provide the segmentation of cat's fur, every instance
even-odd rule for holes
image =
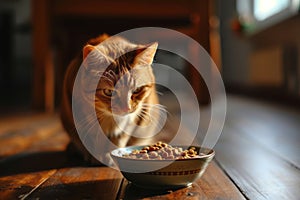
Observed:
[[[133,127],[140,126],[146,126],[150,123],[159,123],[156,115],[162,110],[159,104],[155,86],[155,78],[153,74],[151,65],[157,48],[157,43],[146,45],[139,45],[131,43],[125,39],[120,37],[110,37],[107,35],[102,35],[94,39],[91,39],[83,48],[81,54],[70,63],[65,76],[62,97],[61,114],[62,124],[69,135],[72,143],[75,147],[84,157],[87,160],[96,162],[84,146],[79,138],[74,122],[72,107],[72,97],[73,99],[73,104],[79,105],[84,105],[94,104],[97,120],[89,120],[89,113],[86,113],[86,117],[82,122],[87,132],[91,132],[89,137],[97,137],[97,133],[93,132],[94,123],[99,123],[104,133],[112,143],[120,147],[130,145],[151,143],[151,137],[147,139],[141,139],[137,138],[135,132],[139,130]],[[85,68],[83,69],[96,74],[98,69],[102,74],[97,86],[96,92],[92,98],[86,98],[87,94],[83,93],[79,96],[74,96],[73,91],[74,82],[80,66]],[[147,129],[147,131],[138,134],[151,134],[156,130]],[[112,112],[119,122],[117,126],[112,114]],[[89,69],[94,67],[89,65],[89,60],[91,65],[97,64],[96,69]],[[106,63],[109,67],[100,67]],[[99,143],[95,143],[92,145],[106,145]],[[80,112],[85,113],[84,106]],[[157,111],[150,112],[151,108]],[[128,133],[123,133],[125,129]],[[111,104],[112,98],[114,102]]]

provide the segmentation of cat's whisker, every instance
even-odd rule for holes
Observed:
[[[88,115],[86,115],[84,119],[76,123],[79,125],[84,125],[86,123],[91,121],[92,119],[93,121],[94,116],[95,116],[93,112],[92,114]]]
[[[149,118],[150,122],[159,122],[160,117],[152,117],[149,112],[148,112],[144,110],[142,110],[140,114],[144,116],[147,116]]]
[[[94,123],[91,123],[91,126],[89,123],[89,126],[87,130],[86,131],[85,129],[86,133],[82,140],[83,142],[86,141],[87,136],[90,134],[96,133],[90,130],[94,130],[92,129],[98,124]]]
[[[96,119],[94,113],[93,113],[89,115],[86,115],[84,119],[78,122],[77,121],[77,125],[85,130],[87,126],[90,126],[91,122],[98,122],[97,119],[97,117]]]
[[[150,118],[150,122],[154,125],[155,125],[155,127],[160,129],[163,126],[162,121],[164,120],[161,120],[162,114],[165,113],[169,114],[169,112],[165,109],[163,108],[165,107],[159,104],[149,104],[146,106],[144,106],[144,109],[153,109],[151,110],[159,115],[160,116],[156,116],[154,117],[150,115],[151,111],[149,112],[148,110],[148,112],[142,109],[141,113],[144,115],[146,115]],[[169,120],[168,117],[167,120]]]
[[[155,128],[161,128],[161,124],[162,125],[160,120],[159,119],[159,118],[152,117],[149,115],[147,113],[147,116],[149,116],[150,122],[151,124],[155,126]]]
[[[86,117],[82,120],[78,122],[77,123],[78,126],[82,126],[89,122],[91,119],[92,121],[93,115],[91,114],[86,116],[84,116]]]
[[[105,120],[105,115],[102,115],[98,116],[98,121],[101,122]]]
[[[152,106],[157,107],[159,107],[165,109],[166,109],[166,106],[165,106],[161,104],[152,104],[144,103],[141,105],[145,106],[154,107]]]
[[[96,114],[99,122],[104,120],[105,118],[105,113],[104,115],[103,111],[99,111],[101,110],[97,111],[96,110]]]
[[[150,109],[149,113],[150,112],[155,112],[156,114],[160,114],[165,113],[170,114],[166,108],[165,110],[165,107],[159,104],[154,104],[152,105],[142,105],[142,109]]]
[[[137,116],[138,117],[146,121],[148,121],[142,113],[138,113],[140,114],[136,114]],[[152,120],[150,119],[149,117],[150,121]]]
[[[142,118],[146,121],[150,120],[151,122],[152,120],[152,118],[150,114],[145,111],[141,111],[139,115],[144,117]]]
[[[89,124],[84,126],[86,128],[84,130],[86,131],[86,135],[91,132],[89,131],[92,130],[94,127],[96,123],[92,122],[94,121],[89,121]]]
[[[83,134],[82,141],[86,141],[87,136],[91,133],[90,130],[92,130],[96,124],[97,123],[94,123],[90,121],[88,122],[84,125],[84,126],[79,129],[82,130],[83,130],[85,134],[84,135]]]

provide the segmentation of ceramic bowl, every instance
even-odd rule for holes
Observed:
[[[148,160],[127,158],[122,155],[128,154],[134,150],[140,150],[145,146],[129,146],[131,147],[120,148],[116,149],[111,152],[111,156],[125,178],[132,183],[137,186],[147,188],[175,188],[184,187],[190,185],[204,173],[209,163],[213,158],[215,154],[215,150],[211,149],[194,146],[199,156],[201,152],[201,156],[186,159],[174,160]],[[171,145],[176,147],[180,147],[183,149],[189,149],[190,146],[183,146]]]

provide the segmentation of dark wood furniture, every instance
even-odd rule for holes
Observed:
[[[100,34],[105,32],[111,34],[115,34],[128,29],[146,26],[155,26],[175,29],[182,32],[193,38],[197,41],[209,52],[209,0],[193,0],[189,1],[179,0],[174,1],[170,0],[163,1],[131,0],[127,1],[117,0],[112,1],[90,0],[32,0],[33,53],[34,74],[33,75],[33,108],[52,112],[60,101],[62,83],[65,70],[71,60],[80,50],[87,40]],[[194,69],[189,67],[188,71],[192,85],[201,102],[208,103],[209,99],[205,85],[202,80],[200,75],[196,74]]]
[[[57,115],[36,114],[4,118],[0,120],[0,199],[118,199],[231,199],[245,199],[298,200],[300,195],[300,136],[299,131],[300,111],[289,107],[241,98],[236,96],[230,96],[228,100],[228,113],[223,132],[215,148],[217,155],[203,176],[194,183],[192,187],[175,190],[159,191],[140,189],[127,182],[118,171],[105,167],[88,167],[74,155],[69,155],[65,150],[69,140],[67,136],[62,129]]]

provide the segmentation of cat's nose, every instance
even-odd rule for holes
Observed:
[[[124,114],[127,113],[125,114],[129,113],[130,109],[127,105],[126,107],[123,107],[120,109],[122,113],[123,112]]]
[[[123,107],[120,107],[113,110],[113,112],[114,114],[123,116],[129,113],[130,112],[130,108],[127,106]]]

